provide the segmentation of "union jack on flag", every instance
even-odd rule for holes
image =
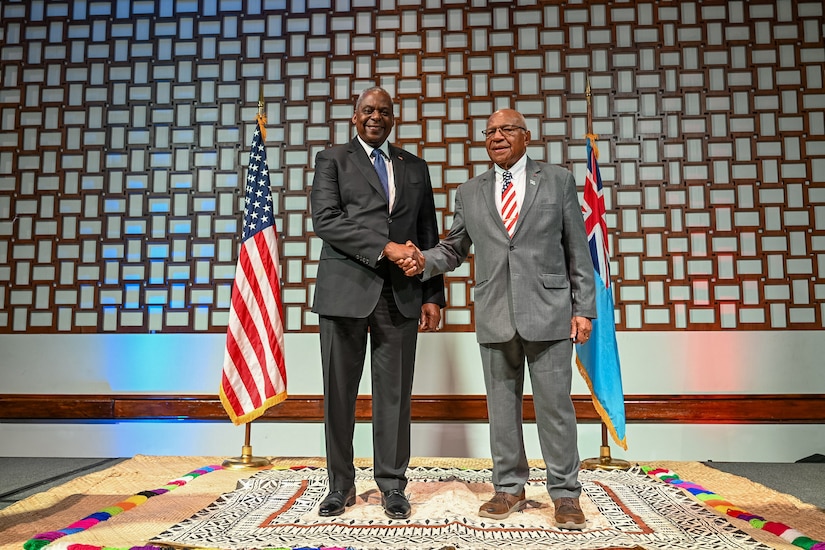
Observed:
[[[284,330],[277,232],[274,225],[273,204],[265,144],[265,117],[258,115],[251,148],[245,188],[245,202],[242,238],[232,295],[220,392],[220,399],[234,425],[250,422],[259,417],[270,407],[287,398],[284,352]]]
[[[576,344],[576,361],[580,372],[590,389],[593,403],[602,420],[616,443],[626,450],[625,421],[625,411],[619,358],[615,330],[614,303],[610,282],[605,199],[597,160],[598,152],[594,145],[595,135],[587,134],[587,168],[582,209],[596,281],[597,318],[592,321],[593,327],[590,339],[584,344]]]
[[[582,209],[591,255],[595,270],[601,277],[603,283],[606,287],[610,287],[609,261],[609,252],[607,238],[606,209],[602,182],[597,161],[598,150],[594,148],[591,139],[596,136],[587,136],[587,154],[588,158],[584,192],[584,202]]]

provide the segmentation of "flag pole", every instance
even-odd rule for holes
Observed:
[[[581,469],[626,470],[630,468],[631,464],[625,460],[612,458],[611,453],[608,436],[608,427],[602,419],[601,424],[601,443],[599,457],[588,458],[581,461]],[[592,119],[591,90],[589,76],[586,85],[587,117],[587,131],[588,135],[593,135]]]
[[[223,461],[222,466],[224,469],[237,470],[261,468],[271,465],[271,463],[266,457],[256,457],[252,455],[251,438],[251,427],[252,421],[245,423],[245,441],[242,450],[241,456],[237,457],[229,458]]]
[[[238,470],[262,468],[271,465],[270,460],[264,457],[256,457],[252,455],[251,436],[251,428],[252,420],[245,424],[245,435],[244,444],[242,448],[241,456],[237,457],[229,458],[223,461],[222,468],[233,470]],[[259,91],[258,112],[258,118],[263,117],[265,112],[264,104],[263,83],[261,83]],[[261,139],[266,139],[263,135]]]
[[[606,425],[602,420],[601,425],[601,440],[600,453],[599,457],[593,457],[585,459],[581,461],[581,468],[584,469],[623,470],[629,469],[632,465],[627,460],[612,458],[608,438],[608,430]]]

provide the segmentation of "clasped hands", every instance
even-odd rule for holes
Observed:
[[[407,276],[414,276],[423,272],[425,265],[425,258],[419,249],[409,240],[404,244],[389,242],[384,249],[384,256],[401,268]]]
[[[412,277],[424,271],[425,259],[422,253],[410,240],[404,244],[390,242],[386,245],[383,252],[385,257],[400,267],[408,277]],[[423,332],[429,332],[438,331],[441,319],[441,314],[439,305],[435,303],[423,303],[421,309],[421,315],[419,321],[419,330]]]

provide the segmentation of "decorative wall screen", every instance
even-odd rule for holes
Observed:
[[[308,200],[316,152],[350,139],[354,97],[367,86],[382,85],[397,99],[395,143],[427,159],[431,168],[441,229],[449,229],[455,187],[489,167],[481,132],[491,111],[510,106],[525,114],[533,137],[530,156],[567,167],[583,182],[587,123],[586,83],[591,82],[593,117],[609,213],[618,330],[822,329],[825,321],[825,18],[820,0],[578,2],[385,0],[119,0],[2,0],[0,18],[0,332],[224,332],[237,256],[243,181],[261,86],[269,119],[267,144],[282,247],[282,276],[287,330],[316,331],[317,321],[310,308],[320,243],[313,234]],[[472,331],[472,261],[447,278],[446,330]]]

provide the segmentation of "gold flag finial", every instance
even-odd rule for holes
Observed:
[[[266,141],[266,128],[265,126],[267,121],[265,113],[265,107],[264,96],[263,83],[261,83],[259,89],[258,112],[256,118],[257,121],[260,126],[262,136],[262,141]]]

